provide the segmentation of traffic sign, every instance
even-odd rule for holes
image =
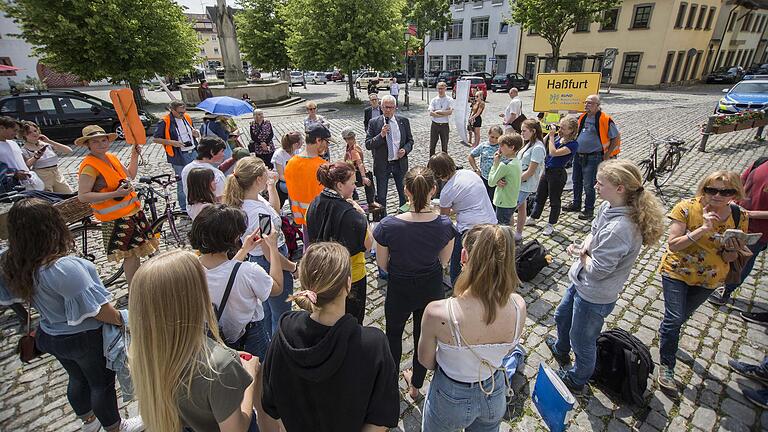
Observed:
[[[489,61],[494,62],[496,61],[496,57],[491,57],[490,56]]]

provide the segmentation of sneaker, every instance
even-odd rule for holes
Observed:
[[[122,422],[119,431],[122,432],[143,432],[145,429],[141,416],[138,416],[122,420]]]
[[[724,294],[724,288],[718,288],[708,297],[707,301],[711,304],[718,307],[726,304],[731,297]]]
[[[571,392],[574,396],[579,396],[583,394],[585,389],[585,385],[577,385],[573,382],[571,377],[568,375],[567,371],[563,369],[558,369],[557,374],[561,379],[565,385]]]
[[[544,228],[542,232],[544,236],[550,236],[553,234],[554,230],[554,229],[553,225],[548,223]]]
[[[659,368],[659,372],[658,376],[657,381],[660,387],[665,390],[676,392],[678,391],[677,385],[674,374],[674,370],[662,364]]]
[[[583,212],[582,212],[578,215],[578,219],[583,220],[592,220],[594,216],[594,215],[593,211],[588,211],[590,212],[585,211]]]
[[[746,377],[768,385],[768,374],[758,365],[746,363],[731,359],[727,362],[732,370]]]
[[[91,422],[86,423],[84,422],[81,427],[81,432],[97,432],[101,429],[101,425],[98,419],[94,418]]]
[[[525,226],[536,226],[537,222],[537,220],[533,218],[530,217],[526,219]]]
[[[570,357],[568,354],[564,354],[557,351],[556,344],[557,340],[554,336],[548,335],[545,339],[546,344],[556,361],[562,366],[568,365],[570,362]]]
[[[579,205],[575,205],[575,203],[571,203],[564,207],[562,207],[562,211],[569,212],[578,212],[581,210],[581,206]]]
[[[768,325],[768,312],[751,313],[745,312],[741,312],[740,314],[742,318],[746,321],[759,324]]]
[[[743,389],[743,396],[750,401],[755,404],[763,408],[768,408],[768,389],[755,390],[748,388]]]

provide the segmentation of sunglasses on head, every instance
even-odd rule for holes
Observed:
[[[712,187],[704,187],[703,190],[705,194],[711,195],[715,195],[719,194],[720,196],[727,197],[735,196],[737,192],[736,189],[728,188],[724,189],[720,189]]]

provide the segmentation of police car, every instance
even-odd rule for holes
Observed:
[[[768,76],[748,76],[730,89],[723,89],[725,95],[721,98],[715,111],[715,113],[731,114],[749,110],[768,110]]]

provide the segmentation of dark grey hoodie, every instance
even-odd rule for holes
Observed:
[[[569,278],[582,298],[592,303],[601,304],[607,304],[616,302],[642,247],[642,238],[639,228],[629,217],[629,208],[625,206],[611,208],[608,202],[604,202],[598,210],[597,215],[593,221],[591,231],[592,239],[588,249],[592,259],[588,266],[582,266],[580,258],[574,262],[569,271]]]

